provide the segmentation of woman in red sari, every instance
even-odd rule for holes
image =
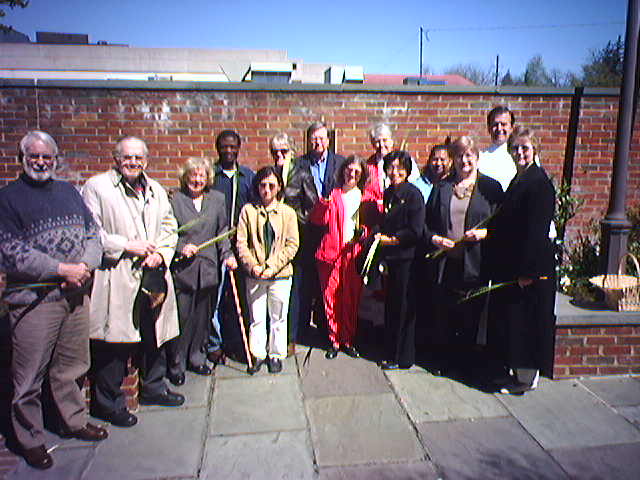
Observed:
[[[349,156],[336,171],[336,185],[329,198],[320,198],[310,214],[310,222],[327,227],[316,254],[320,283],[322,290],[329,335],[330,346],[325,355],[329,359],[335,358],[340,350],[353,357],[359,356],[354,344],[357,331],[357,314],[362,282],[356,267],[356,258],[362,247],[358,240],[366,233],[360,223],[360,209],[363,190],[368,178],[366,163],[358,156]]]

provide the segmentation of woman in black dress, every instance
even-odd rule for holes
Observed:
[[[517,174],[507,189],[502,206],[490,223],[489,245],[491,250],[493,277],[496,282],[513,282],[508,286],[495,290],[491,295],[490,309],[492,318],[489,341],[496,346],[508,375],[500,384],[502,393],[521,394],[536,387],[540,371],[547,375],[552,374],[555,317],[554,313],[555,297],[555,262],[553,246],[548,234],[554,211],[555,199],[554,187],[544,171],[535,161],[539,152],[533,132],[525,128],[514,129],[508,140],[508,149],[516,165]]]
[[[433,285],[434,308],[425,320],[430,326],[428,338],[439,371],[455,367],[466,368],[469,359],[476,342],[479,321],[484,301],[483,297],[460,303],[462,293],[487,284],[487,272],[483,265],[484,245],[487,234],[486,221],[496,211],[503,197],[502,188],[497,181],[478,172],[477,166],[479,151],[470,137],[464,136],[457,139],[450,147],[455,173],[436,187],[431,195],[426,208],[426,219],[425,238],[432,251],[445,251],[432,260],[427,260],[428,279]]]
[[[400,368],[407,369],[415,363],[415,325],[416,321],[415,298],[415,249],[424,229],[424,203],[422,195],[416,187],[407,181],[412,169],[412,159],[407,151],[394,151],[384,156],[384,169],[392,184],[385,190],[383,198],[384,216],[381,227],[381,232],[377,234],[381,248],[381,254],[388,268],[388,277],[385,307],[385,358],[380,364],[381,368],[387,370]]]

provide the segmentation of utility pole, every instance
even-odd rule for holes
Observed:
[[[419,62],[419,77],[422,78],[423,74],[423,28],[421,25],[420,30],[420,50],[419,57],[420,55]]]
[[[496,58],[496,64],[495,81],[495,85],[497,88],[498,84],[499,68],[499,55],[497,55]]]

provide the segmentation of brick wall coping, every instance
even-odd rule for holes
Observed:
[[[593,308],[587,308],[579,307],[570,303],[571,298],[563,294],[558,293],[556,297],[556,307],[555,309],[557,318],[556,327],[572,327],[581,326],[588,327],[592,326],[631,325],[640,325],[640,311],[619,312],[605,309],[605,305],[594,305]]]
[[[307,93],[338,93],[342,92],[357,93],[438,94],[472,94],[484,95],[488,94],[525,96],[529,95],[562,96],[572,96],[575,92],[574,88],[528,87],[518,86],[437,86],[349,84],[334,85],[328,84],[297,84],[275,85],[260,83],[234,82],[225,83],[213,82],[166,81],[104,80],[58,80],[10,79],[0,78],[0,88],[30,87],[55,88],[114,89],[137,90],[178,90],[201,91],[246,91]],[[585,88],[582,96],[606,96],[617,97],[620,89],[614,88]]]

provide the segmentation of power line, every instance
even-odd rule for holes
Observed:
[[[625,25],[625,22],[601,22],[597,23],[569,24],[535,25],[509,26],[470,27],[435,28],[426,29],[425,33],[427,36],[429,32],[446,32],[469,31],[489,31],[512,30],[552,29],[571,28],[585,28],[616,25]]]

